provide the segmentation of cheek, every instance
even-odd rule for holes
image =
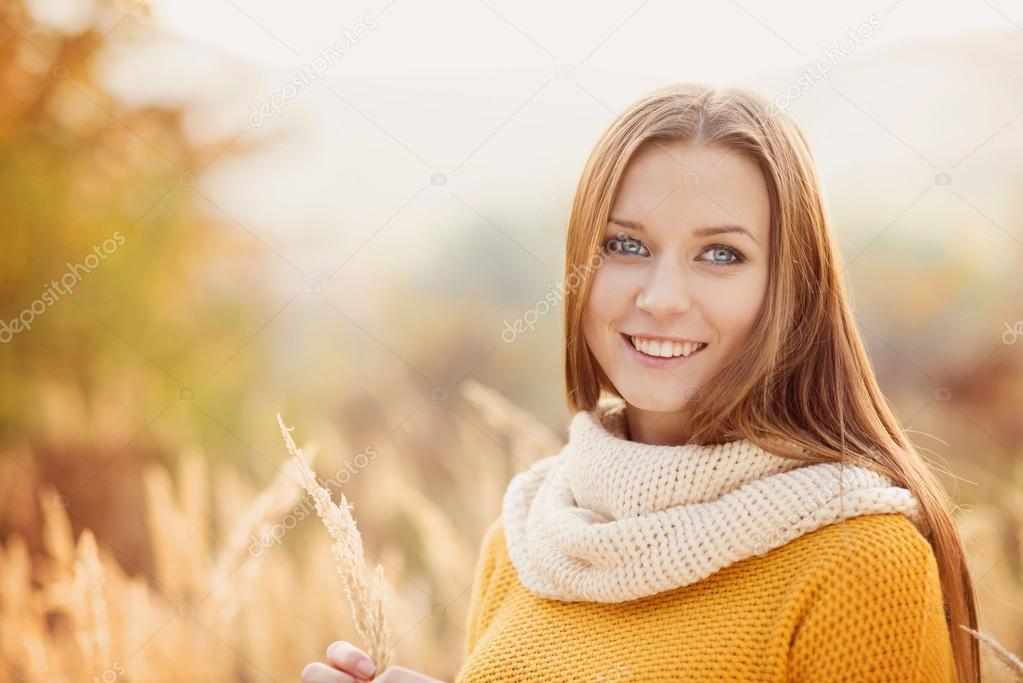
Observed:
[[[710,301],[705,301],[708,315],[728,346],[739,346],[744,342],[752,330],[762,307],[766,291],[766,281],[758,276],[730,282],[725,286],[710,294]]]
[[[597,298],[591,295],[584,307],[582,319],[582,331],[588,346],[593,350],[600,348],[606,335],[607,323],[605,323],[606,317],[602,312],[594,308],[594,301]]]
[[[630,287],[627,278],[609,264],[605,264],[594,275],[586,306],[586,311],[589,316],[596,319],[595,324],[606,327],[624,316],[628,313],[630,300],[629,296]]]
[[[582,321],[583,334],[588,346],[599,357],[604,357],[604,348],[609,346],[609,336],[612,332],[609,328],[613,327],[617,321],[622,319],[627,314],[627,301],[623,296],[619,280],[606,266],[595,273],[584,307]]]

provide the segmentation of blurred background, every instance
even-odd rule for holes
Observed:
[[[275,415],[280,412],[334,494],[351,500],[370,562],[381,562],[394,593],[388,607],[396,662],[449,681],[460,664],[465,612],[478,545],[511,475],[558,448],[565,435],[560,297],[566,224],[579,174],[595,140],[617,112],[653,88],[680,80],[757,88],[794,117],[809,137],[841,249],[858,322],[885,393],[953,496],[981,600],[981,628],[1017,654],[1023,651],[1023,86],[1023,7],[1009,0],[669,3],[405,2],[351,3],[251,0],[4,0],[0,19],[0,681],[286,681],[337,638],[358,641],[323,528],[292,474]],[[992,681],[1011,679],[985,646],[984,669]]]

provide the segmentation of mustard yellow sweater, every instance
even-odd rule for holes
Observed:
[[[810,532],[766,553],[739,561],[694,584],[620,603],[566,602],[538,597],[522,586],[509,559],[500,517],[491,524],[483,541],[470,598],[463,663],[455,683],[494,681],[648,681],[814,682],[955,683],[954,669],[936,562],[931,546],[904,515],[884,513],[854,517]]]

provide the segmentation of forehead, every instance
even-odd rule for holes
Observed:
[[[612,210],[613,216],[642,222],[652,230],[689,230],[707,225],[739,223],[753,232],[761,243],[766,243],[770,222],[770,200],[766,182],[758,166],[750,159],[725,147],[659,142],[647,145],[630,160],[617,192]]]

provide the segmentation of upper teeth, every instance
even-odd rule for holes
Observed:
[[[700,349],[704,344],[700,342],[683,342],[661,341],[637,337],[630,337],[634,346],[640,351],[648,355],[664,357],[687,356]]]

